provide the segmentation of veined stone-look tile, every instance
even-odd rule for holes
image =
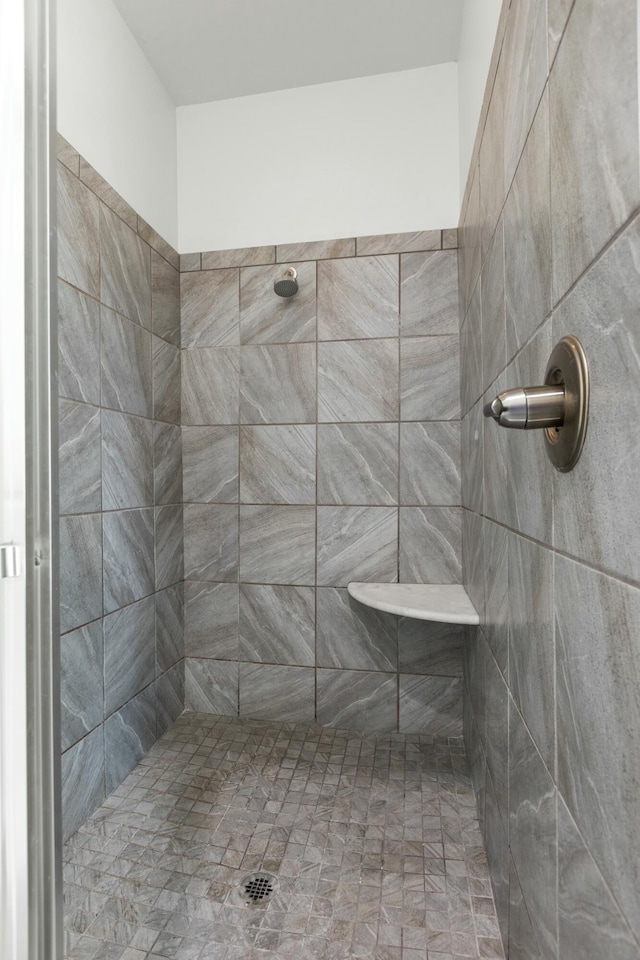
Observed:
[[[483,484],[484,430],[482,401],[478,401],[465,416],[461,424],[462,446],[462,505],[478,513],[482,513],[484,498]]]
[[[221,347],[217,348],[202,348],[182,351],[182,423],[189,425],[202,425],[237,423],[239,418],[240,353],[238,347]]]
[[[153,414],[155,419],[176,424],[180,423],[181,415],[181,353],[180,349],[160,338],[152,336],[153,385]]]
[[[500,428],[491,418],[483,418],[483,459],[484,481],[484,511],[485,515],[499,522],[508,523],[509,510],[507,470],[510,447],[514,439],[509,430]],[[482,399],[482,405],[492,402],[497,395],[510,387],[514,381],[509,380],[509,374],[505,370],[490,387]]]
[[[462,540],[463,546],[462,567],[463,583],[467,592],[479,615],[480,622],[484,622],[485,610],[485,587],[486,575],[484,559],[484,518],[468,509],[462,509]]]
[[[542,323],[551,311],[552,242],[549,159],[549,120],[548,95],[546,91],[541,101],[505,206],[504,215],[505,288],[507,345],[508,357],[512,357]],[[482,343],[486,357],[495,344],[495,339]]]
[[[57,196],[58,276],[72,285],[98,299],[100,292],[99,208],[99,201],[87,187],[65,167],[59,163],[57,173]]]
[[[474,376],[473,388],[467,393],[467,402],[471,401],[479,383],[482,389],[486,389],[506,367],[508,356],[512,357],[514,350],[507,355],[507,342],[505,304],[505,272],[504,225],[501,217],[489,247],[482,271],[480,294],[481,309],[474,312],[474,319],[481,324],[481,331],[474,331],[478,344],[481,337],[482,353],[481,360],[482,374],[479,382]],[[479,349],[472,337],[471,342],[466,341],[465,347],[469,349]],[[469,364],[477,364],[478,356],[466,358]],[[513,301],[512,307],[517,310],[517,302]],[[509,255],[513,258],[515,250]],[[526,282],[522,279],[521,286]]]
[[[234,426],[193,427],[187,426],[182,429],[184,486],[184,498],[186,502],[216,503],[238,503],[238,428]]]
[[[253,343],[286,343],[316,340],[316,265],[314,261],[288,264],[296,269],[299,286],[298,293],[290,298],[279,297],[274,291],[274,282],[283,276],[283,268],[275,265],[244,268],[240,271],[240,342],[244,344]]]
[[[137,216],[137,231],[140,237],[154,250],[170,263],[175,269],[179,269],[179,256],[175,249],[142,218],[143,217]]]
[[[58,409],[59,473],[59,509],[61,514],[76,513],[87,513],[100,511],[102,507],[102,492],[100,462],[100,409],[70,400],[60,400]]]
[[[155,512],[155,568],[156,590],[162,589],[184,579],[183,519],[183,508],[181,504],[156,507]]]
[[[500,525],[486,519],[483,525],[484,537],[485,589],[485,606],[483,630],[490,648],[502,673],[508,677],[509,607],[508,578],[508,541],[509,535],[506,529]]]
[[[60,628],[63,633],[102,616],[102,535],[100,514],[88,515],[64,517],[60,518],[59,534],[60,538]]]
[[[84,158],[80,156],[79,171],[80,179],[90,188],[92,192],[135,231],[137,227],[137,215],[131,207],[116,191]]]
[[[241,353],[240,416],[242,423],[271,423],[314,422],[316,418],[316,344],[298,344],[272,345],[259,346],[255,345],[243,346]]]
[[[398,503],[398,425],[389,423],[345,424],[321,424],[318,428],[318,502],[324,504],[356,504],[389,505]]]
[[[107,410],[102,410],[102,464],[103,510],[112,510],[153,505],[153,425],[151,421]]]
[[[450,229],[446,229],[442,231],[442,250],[457,249],[458,245],[458,232],[457,228],[452,228]]]
[[[369,581],[396,582],[398,578],[398,510],[391,507],[338,507],[322,506],[317,509],[318,537],[318,560],[317,581],[320,586],[346,586],[349,581]]]
[[[400,257],[401,277],[401,331],[403,336],[418,336],[459,334],[458,272],[457,251],[441,251],[431,253],[417,253],[405,254]]]
[[[617,4],[615,18],[611,18],[611,6],[606,0],[577,5],[570,18],[550,77],[551,201],[554,258],[553,301],[557,302],[640,204],[640,173],[636,71],[636,8],[630,0]]]
[[[637,427],[640,410],[639,378],[640,374],[640,330],[638,322],[638,304],[640,300],[640,220],[636,219],[576,287],[554,315],[552,323],[552,343],[566,334],[574,334],[580,339],[590,366],[591,392],[588,429],[583,453],[569,479],[553,470],[554,545],[563,551],[636,581],[640,581],[640,512],[636,509],[640,456]],[[612,416],[610,407],[614,396],[625,397],[625,417]]]
[[[463,654],[465,638],[464,628],[459,625],[424,621],[403,617],[398,620],[398,666],[400,673],[452,677],[461,677],[463,672]]]
[[[60,396],[100,405],[101,399],[100,336],[100,308],[97,302],[69,287],[66,283],[58,281],[58,392]]]
[[[61,750],[66,750],[102,722],[104,715],[104,666],[103,621],[98,620],[72,632],[62,635],[60,639],[61,737]]]
[[[185,581],[185,656],[190,657],[229,660],[237,660],[239,656],[238,621],[239,599],[239,584],[227,583],[213,583]]]
[[[102,405],[120,411],[148,417],[152,417],[152,337],[146,330],[106,308],[101,306],[102,346]]]
[[[336,728],[357,730],[367,733],[388,733],[397,731],[397,676],[390,674],[356,671],[317,669],[317,711],[318,723]]]
[[[153,333],[175,345],[180,347],[180,274],[175,268],[152,249],[151,254],[151,265],[152,329]]]
[[[151,252],[149,246],[121,220],[102,204],[100,212],[100,241],[101,275],[100,298],[103,303],[148,329],[151,329]]]
[[[185,656],[185,610],[183,584],[177,583],[155,594],[156,614],[156,675],[162,674]]]
[[[105,770],[107,794],[112,792],[149,750],[156,740],[156,706],[155,683],[145,689],[119,711],[108,718],[104,724],[105,750]]]
[[[545,957],[557,957],[557,901],[556,886],[557,876],[556,853],[556,789],[514,704],[510,700],[509,723],[510,764],[509,779],[509,806],[510,812],[509,843],[535,935]]]
[[[153,508],[113,512],[103,515],[104,559],[104,602],[105,612],[109,612],[151,594],[154,590],[154,525]]]
[[[319,588],[317,592],[317,666],[347,669],[362,669],[371,671],[396,672],[398,663],[397,648],[397,637],[398,619],[393,615],[378,611],[359,603],[351,598],[345,589]]]
[[[469,192],[467,206],[459,233],[459,283],[460,313],[461,321],[465,319],[480,272],[481,264],[481,226],[479,187],[480,172],[476,170],[473,175]]]
[[[482,394],[482,350],[481,280],[479,280],[473,295],[470,307],[460,332],[460,393],[461,415],[465,415]]]
[[[486,658],[485,669],[485,751],[501,825],[508,825],[509,819],[508,797],[509,793],[509,772],[508,768],[509,748],[509,726],[508,722],[509,700],[509,689],[493,657],[489,654]]]
[[[315,589],[310,587],[240,584],[240,614],[239,627],[240,645],[239,658],[245,661],[315,667]]]
[[[275,263],[275,246],[261,246],[257,247],[240,248],[206,252],[202,252],[202,269],[207,270],[234,267],[242,267]]]
[[[80,155],[62,135],[58,132],[56,138],[56,155],[58,160],[62,163],[72,172],[79,177],[80,163]]]
[[[413,504],[430,505],[459,505],[461,496],[461,477],[460,424],[456,422],[425,423],[413,422],[400,424],[400,502],[405,505]]]
[[[559,927],[558,956],[570,960],[576,960],[588,956],[600,956],[618,960],[634,960],[638,955],[638,945],[612,896],[563,800],[559,796],[558,805],[558,853]]]
[[[640,734],[640,703],[637,696],[640,671],[640,653],[637,640],[640,621],[640,590],[556,554],[555,561],[555,600],[557,663],[558,755],[558,787],[609,887],[638,938],[640,931],[640,915],[637,909],[637,896],[640,886],[637,825],[639,814],[639,794],[631,785],[639,782],[640,766],[637,745]]]
[[[504,130],[505,188],[510,186],[548,76],[547,29],[546,7],[535,0],[522,0],[510,9],[502,53],[505,60],[505,77],[510,79],[505,83]]]
[[[276,259],[278,263],[286,263],[304,260],[313,260],[330,259],[355,256],[356,248],[355,238],[345,238],[328,240],[296,243],[283,244],[276,246]]]
[[[155,505],[170,503],[182,503],[183,499],[182,470],[182,434],[180,426],[164,423],[153,423],[154,476],[154,501]]]
[[[508,898],[508,955],[518,957],[524,960],[536,960],[544,956],[543,949],[538,942],[513,860],[509,857]]]
[[[196,253],[180,254],[179,261],[179,268],[181,273],[185,272],[198,271],[201,269],[201,253]]]
[[[406,675],[400,674],[399,681],[399,732],[424,733],[439,739],[462,735],[463,680],[458,678]]]
[[[230,345],[239,344],[239,275],[237,269],[220,270],[184,273],[180,281],[181,321],[181,345],[186,348]]]
[[[279,426],[244,426],[240,428],[240,498],[242,503],[263,503],[316,504],[316,425],[283,425]]]
[[[156,668],[155,657],[155,598],[151,596],[104,617],[105,717],[110,715],[130,700],[155,679]]]
[[[400,582],[415,583],[461,583],[461,509],[456,507],[402,507],[400,511],[400,541],[399,554]]]
[[[506,79],[505,60],[501,58],[497,66],[478,157],[478,164],[480,216],[480,254],[484,260],[502,210],[507,192],[504,175],[505,158],[504,154],[505,138],[504,127],[505,83],[514,81]]]
[[[190,658],[185,661],[185,698],[188,709],[220,716],[238,716],[238,664],[219,660]]]
[[[106,795],[105,784],[105,764],[103,726],[100,726],[64,753],[61,760],[63,836],[65,840],[75,833],[78,829],[104,800]]]
[[[454,420],[460,417],[460,357],[458,336],[440,336],[436,337],[401,339],[400,386],[401,420]]]
[[[441,249],[441,230],[431,230],[430,231],[414,232],[366,236],[357,238],[357,256],[437,250]]]
[[[367,339],[398,336],[399,326],[399,265],[397,256],[367,257],[322,261],[318,263],[318,338],[323,340]]]
[[[318,420],[322,422],[385,421],[394,421],[398,419],[398,355],[397,340],[380,340],[320,343],[318,349]]]
[[[239,716],[261,719],[294,722],[313,721],[315,714],[315,682],[314,671],[307,668],[287,666],[275,666],[263,664],[239,663]]]
[[[185,711],[185,669],[184,662],[179,662],[157,679],[156,687],[157,737],[162,736],[172,725],[179,716]]]
[[[315,508],[308,506],[244,506],[240,506],[240,579],[244,582],[301,585],[312,585],[315,581],[315,553],[316,531]]]
[[[573,6],[572,0],[548,0],[549,63],[551,64],[561,40],[569,15]]]
[[[549,770],[554,770],[555,756],[555,652],[553,614],[553,554],[546,548],[511,533],[508,544],[509,570],[509,682],[512,693],[533,738]]]
[[[238,507],[230,505],[184,504],[184,553],[185,579],[194,580],[225,581],[236,581],[238,577]]]
[[[508,831],[502,820],[495,787],[488,768],[486,774],[486,792],[484,834],[486,854],[491,880],[491,889],[494,895],[495,907],[503,942],[498,938],[488,944],[488,949],[484,949],[482,938],[478,936],[480,951],[491,956],[504,957],[503,945],[508,943],[511,920],[510,887],[510,865]],[[512,958],[519,957],[523,960],[529,956],[528,950],[532,950],[531,958],[545,955],[537,951],[536,937],[532,934],[530,939],[526,940],[527,947],[523,953],[511,953]],[[476,913],[474,917],[477,932],[480,927],[480,919]],[[475,882],[472,876],[470,884]]]

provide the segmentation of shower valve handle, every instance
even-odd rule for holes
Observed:
[[[546,385],[533,387],[515,388],[501,393],[490,403],[484,406],[484,416],[495,419],[500,426],[517,429],[537,429],[563,426],[565,415],[565,389],[563,385]]]

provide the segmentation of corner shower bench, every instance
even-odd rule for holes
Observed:
[[[378,610],[400,616],[446,623],[478,625],[479,616],[464,587],[457,584],[413,584],[358,582],[350,582],[347,587],[349,595],[359,602]]]

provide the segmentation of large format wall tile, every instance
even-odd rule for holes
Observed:
[[[312,585],[315,581],[315,553],[316,531],[315,508],[307,506],[242,505],[240,511],[240,580],[246,582],[300,585]]]
[[[60,400],[58,408],[59,474],[59,509],[61,514],[76,513],[88,513],[98,511],[102,508],[102,488],[100,464],[101,460],[100,441],[100,409],[69,400]]]
[[[313,422],[316,418],[315,378],[316,358],[316,344],[293,344],[243,347],[241,355],[240,420],[244,423],[272,423]]]
[[[317,666],[389,672],[397,672],[398,658],[398,622],[395,616],[378,611],[359,603],[351,598],[345,589],[319,588],[317,592]]]
[[[283,276],[282,267],[272,266],[261,266],[242,269],[240,273],[240,342],[244,344],[273,343],[289,343],[316,340],[316,266],[315,262],[289,263],[297,272],[299,290],[292,298],[282,298],[274,292],[274,282]]]
[[[103,509],[110,510],[153,505],[153,426],[150,421],[106,410],[102,414],[102,463]]]
[[[398,395],[397,391],[398,363],[397,341],[389,340],[370,340],[365,342],[320,343],[318,349],[318,420],[322,422],[345,421],[394,421],[398,419]]]
[[[239,708],[240,716],[260,719],[293,722],[313,721],[315,712],[315,683],[313,670],[301,667],[240,663],[239,668]]]
[[[154,504],[175,503],[181,503],[183,499],[182,466],[182,435],[180,426],[163,423],[154,423],[153,428],[154,491]]]
[[[638,111],[636,5],[630,0],[616,4],[614,17],[608,0],[577,3],[571,16],[550,77],[551,193],[554,259],[553,291],[555,304],[640,204],[640,143],[638,135]]]
[[[60,674],[61,746],[63,752],[100,724],[104,716],[104,654],[102,621],[97,621],[60,637]]]
[[[455,736],[460,736],[462,732],[462,680],[458,678],[406,675],[400,674],[399,683],[399,732],[413,732],[431,735],[435,740]]]
[[[461,574],[461,512],[460,508],[440,507],[402,507],[400,511],[400,533],[399,548],[400,582],[411,583],[459,583]]]
[[[396,424],[384,423],[346,424],[320,424],[318,428],[318,502],[322,504],[371,505],[395,504],[398,500],[398,428]]]
[[[103,515],[104,557],[104,607],[106,613],[151,594],[154,589],[154,525],[153,508],[112,512]]]
[[[134,210],[83,157],[79,157],[79,177],[103,203],[134,230],[137,230],[138,218]]]
[[[104,669],[105,691],[105,717],[110,715],[130,700],[155,679],[156,666],[155,659],[155,602],[153,596],[147,598],[104,617]]]
[[[184,495],[185,502],[201,502],[233,503],[238,501],[238,428],[234,426],[186,426],[182,428]]]
[[[460,356],[460,410],[457,415],[465,415],[482,394],[483,363],[482,342],[482,303],[481,294],[483,281],[482,277],[476,286],[472,297],[468,313],[461,328],[459,348]]]
[[[62,795],[63,835],[65,840],[75,832],[104,800],[106,795],[105,784],[105,761],[103,727],[100,726],[65,752],[62,756],[62,768],[61,773]]]
[[[242,584],[240,588],[240,616],[239,621],[240,659],[248,661],[305,666],[315,666],[315,590],[310,587],[297,587]]]
[[[180,349],[160,338],[153,336],[152,341],[153,410],[154,417],[158,420],[179,424],[181,419],[181,364]]]
[[[392,234],[365,236],[356,238],[357,256],[398,253],[405,253],[413,251],[427,251],[441,249],[441,230],[430,230],[428,231],[398,233]]]
[[[114,213],[102,204],[100,212],[100,263],[101,271],[100,298],[102,302],[119,313],[149,329],[151,328],[151,252],[149,246]]]
[[[460,440],[460,425],[456,422],[423,423],[414,422],[400,424],[400,503],[404,505],[460,505],[461,489]]]
[[[156,699],[153,684],[105,721],[104,727],[105,749],[105,773],[107,794],[112,792],[143,757],[156,740]]]
[[[184,711],[185,697],[185,669],[184,660],[174,666],[156,680],[156,730],[158,738],[164,734]]]
[[[229,583],[211,583],[192,581],[185,581],[185,655],[189,657],[234,660],[239,659],[239,588],[237,584]]]
[[[153,333],[175,345],[180,346],[180,274],[175,268],[152,249],[151,254],[151,285],[152,327]]]
[[[183,506],[179,504],[162,506],[155,509],[155,584],[156,590],[161,590],[184,579]]]
[[[58,276],[80,290],[98,298],[100,291],[99,211],[100,204],[95,195],[63,166],[58,165],[57,198]]]
[[[398,670],[404,674],[418,674],[435,676],[462,677],[463,659],[463,651],[465,639],[464,628],[458,625],[415,620],[411,618],[400,618],[398,625]]]
[[[119,316],[111,310],[101,307],[102,327],[102,406],[146,417],[152,417],[152,366],[151,335],[137,324]]]
[[[186,579],[217,581],[235,581],[238,576],[238,507],[230,505],[184,504],[184,570]]]
[[[181,278],[180,286],[182,346],[189,349],[198,346],[208,347],[239,344],[239,278],[237,269],[220,270],[185,273]]]
[[[316,427],[304,425],[283,425],[279,426],[244,426],[240,428],[240,498],[243,503],[268,503],[309,504],[316,503]]]
[[[397,256],[388,256],[322,261],[318,263],[318,337],[322,340],[346,340],[363,338],[394,337],[398,336],[398,318],[399,314],[398,287],[399,264]]]
[[[483,389],[487,389],[504,369],[507,362],[507,346],[505,300],[505,241],[504,218],[501,218],[489,247],[481,276],[480,300],[481,304],[481,313],[475,320],[482,328],[473,331],[473,336],[481,337],[481,350],[478,357],[474,358],[465,356],[465,361],[472,363],[482,362],[482,374],[480,382]],[[465,408],[476,399],[473,395],[476,391],[478,383],[477,378],[473,390],[469,388],[466,400]],[[515,314],[515,321],[518,322],[518,308],[516,291],[512,290],[512,308]],[[473,345],[468,339],[464,346],[465,351],[473,349]],[[514,231],[522,226],[516,222],[513,226]],[[510,251],[511,258],[515,257],[515,251]]]
[[[240,359],[238,347],[221,347],[219,348],[202,348],[182,351],[182,423],[189,425],[229,424],[238,422],[238,395],[240,379]]]
[[[318,560],[317,581],[319,585],[332,586],[346,586],[349,581],[370,581],[393,582],[397,581],[398,518],[396,509],[388,507],[338,507],[320,506],[318,510]]]
[[[155,596],[156,612],[156,674],[160,675],[185,657],[185,616],[183,583],[177,583],[164,590],[157,592]]]
[[[401,409],[401,420],[454,420],[460,417],[460,368],[458,335],[409,339],[401,341],[400,391]]]
[[[238,663],[203,659],[190,658],[185,661],[185,700],[189,709],[224,716],[236,716],[238,712]]]
[[[319,669],[317,673],[317,715],[319,724],[340,728],[384,733],[395,730],[397,725],[397,679],[395,675],[357,671],[343,671]]]
[[[405,254],[400,258],[401,270],[401,331],[403,336],[423,336],[443,334],[457,334],[459,327],[458,281],[458,263],[456,250],[443,252]]]
[[[62,633],[101,617],[103,612],[102,589],[102,534],[100,514],[61,517],[59,530],[60,544],[60,628]]]
[[[58,298],[58,391],[60,396],[100,405],[101,398],[100,369],[101,334],[100,329],[100,306],[96,301],[78,292],[62,282],[58,282],[57,292]]]

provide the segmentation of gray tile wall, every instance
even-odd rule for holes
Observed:
[[[596,957],[623,960],[640,957],[640,750],[640,550],[638,407],[640,403],[640,213],[636,0],[548,0],[505,0],[483,114],[460,223],[461,360],[464,577],[483,618],[480,630],[469,638],[465,667],[465,733],[507,955],[538,960]],[[551,345],[569,332],[580,337],[589,358],[592,388],[589,430],[583,456],[573,472],[563,475],[552,470],[539,435],[507,432],[482,419],[481,405],[509,386],[541,382]],[[624,397],[627,416],[613,416],[616,397]]]
[[[61,140],[58,166],[59,284],[60,587],[63,808],[65,837],[72,833],[119,783],[184,708],[182,469],[180,417],[180,309],[178,256],[67,143]]]
[[[310,721],[368,731],[421,732],[440,738],[462,733],[462,634],[458,628],[410,621],[376,612],[350,599],[345,588],[350,580],[461,581],[461,500],[457,266],[457,231],[447,230],[185,255],[181,259],[183,474],[184,497],[186,693],[188,707],[203,711],[270,719]],[[272,284],[288,263],[297,268],[301,290],[291,301],[276,297]]]

